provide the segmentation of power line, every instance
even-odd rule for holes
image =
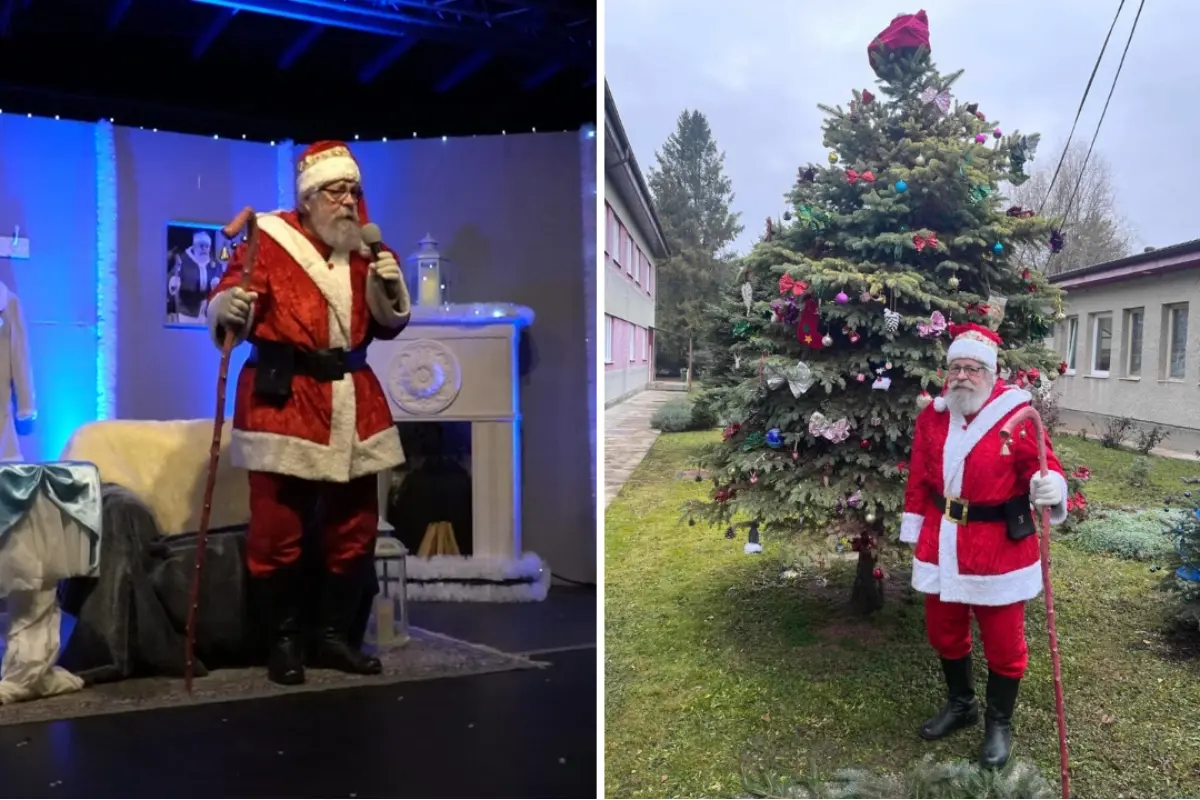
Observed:
[[[1082,166],[1062,217],[1065,222],[1075,201],[1091,155],[1120,75],[1146,0],[1141,0],[1125,46],[1099,119]]]
[[[1046,195],[1039,207],[1037,214],[1041,216],[1041,212],[1049,198],[1052,190],[1065,161],[1069,146],[1079,121],[1088,96],[1114,29],[1125,4],[1125,0],[1120,0],[1119,6],[1112,22],[1083,93],[1067,142],[1063,149],[1062,154],[1054,172],[1047,190]]]

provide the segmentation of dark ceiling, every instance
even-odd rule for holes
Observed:
[[[0,0],[0,111],[87,120],[112,117],[117,124],[257,140],[312,140],[485,134],[538,130],[573,130],[596,120],[596,0]]]

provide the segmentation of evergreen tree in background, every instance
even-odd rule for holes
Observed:
[[[1004,339],[1000,378],[1040,391],[1056,374],[1060,358],[1044,346],[1053,318],[1061,318],[1061,295],[1040,272],[1021,268],[1010,260],[1015,244],[1037,242],[1061,247],[1061,236],[1030,210],[1013,206],[1001,194],[1002,183],[1023,183],[1039,137],[1004,131],[974,103],[962,104],[951,97],[959,72],[943,77],[931,61],[926,29],[924,43],[889,48],[877,39],[870,50],[881,97],[856,90],[847,110],[822,106],[827,163],[801,166],[782,222],[768,220],[764,236],[748,255],[714,326],[723,350],[711,380],[716,389],[707,400],[725,426],[723,440],[704,457],[715,483],[711,503],[691,505],[686,512],[718,524],[751,528],[747,552],[755,552],[759,531],[769,537],[835,537],[860,554],[852,602],[862,612],[880,607],[885,570],[876,564],[879,540],[898,535],[914,417],[942,388],[949,322],[989,324]]]
[[[724,154],[717,149],[706,117],[699,111],[683,111],[678,118],[677,128],[656,154],[657,163],[647,178],[672,257],[657,267],[656,362],[668,368],[686,365],[692,375],[691,356],[697,339],[705,328],[709,305],[716,301],[728,280],[729,268],[725,250],[743,230],[736,214],[729,210],[734,197],[729,179],[724,175]]]
[[[1175,573],[1175,587],[1179,591],[1182,603],[1181,620],[1194,632],[1200,629],[1200,498],[1195,497],[1193,491],[1186,491],[1183,505],[1186,510],[1171,533],[1181,562]]]

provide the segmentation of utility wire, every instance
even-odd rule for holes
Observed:
[[[1039,207],[1037,215],[1041,217],[1041,212],[1049,198],[1066,158],[1069,146],[1079,121],[1088,96],[1114,29],[1125,4],[1125,0],[1120,0],[1118,8],[1103,44],[1083,93],[1072,127],[1056,168],[1051,179],[1046,195]]]
[[[1145,4],[1145,0],[1141,0],[1115,74],[1088,150],[1062,217],[1065,222],[1076,199],[1091,155],[1120,75],[1141,14]]]

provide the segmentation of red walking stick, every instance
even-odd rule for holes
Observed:
[[[1050,575],[1050,509],[1043,507],[1040,512],[1040,556],[1054,685],[1059,745],[1061,784],[1062,798],[1070,798],[1067,735],[1061,664]],[[1037,442],[1040,477],[1048,476],[1046,445],[1043,423],[1039,414],[1032,406],[1027,406],[1013,414],[999,433],[1004,441],[1002,455],[1009,455],[1009,444],[1014,433],[1027,421],[1033,422]]]
[[[216,409],[208,469],[193,566],[186,628],[185,651],[185,689],[191,695],[194,675],[196,629],[200,586],[217,471],[224,420],[229,363],[235,339],[234,333],[227,329],[225,333],[218,376]],[[246,207],[222,231],[227,239],[232,239],[245,228],[247,248],[242,261],[242,272],[239,285],[244,291],[249,289],[251,275],[258,251],[258,231],[255,212],[251,207]]]

